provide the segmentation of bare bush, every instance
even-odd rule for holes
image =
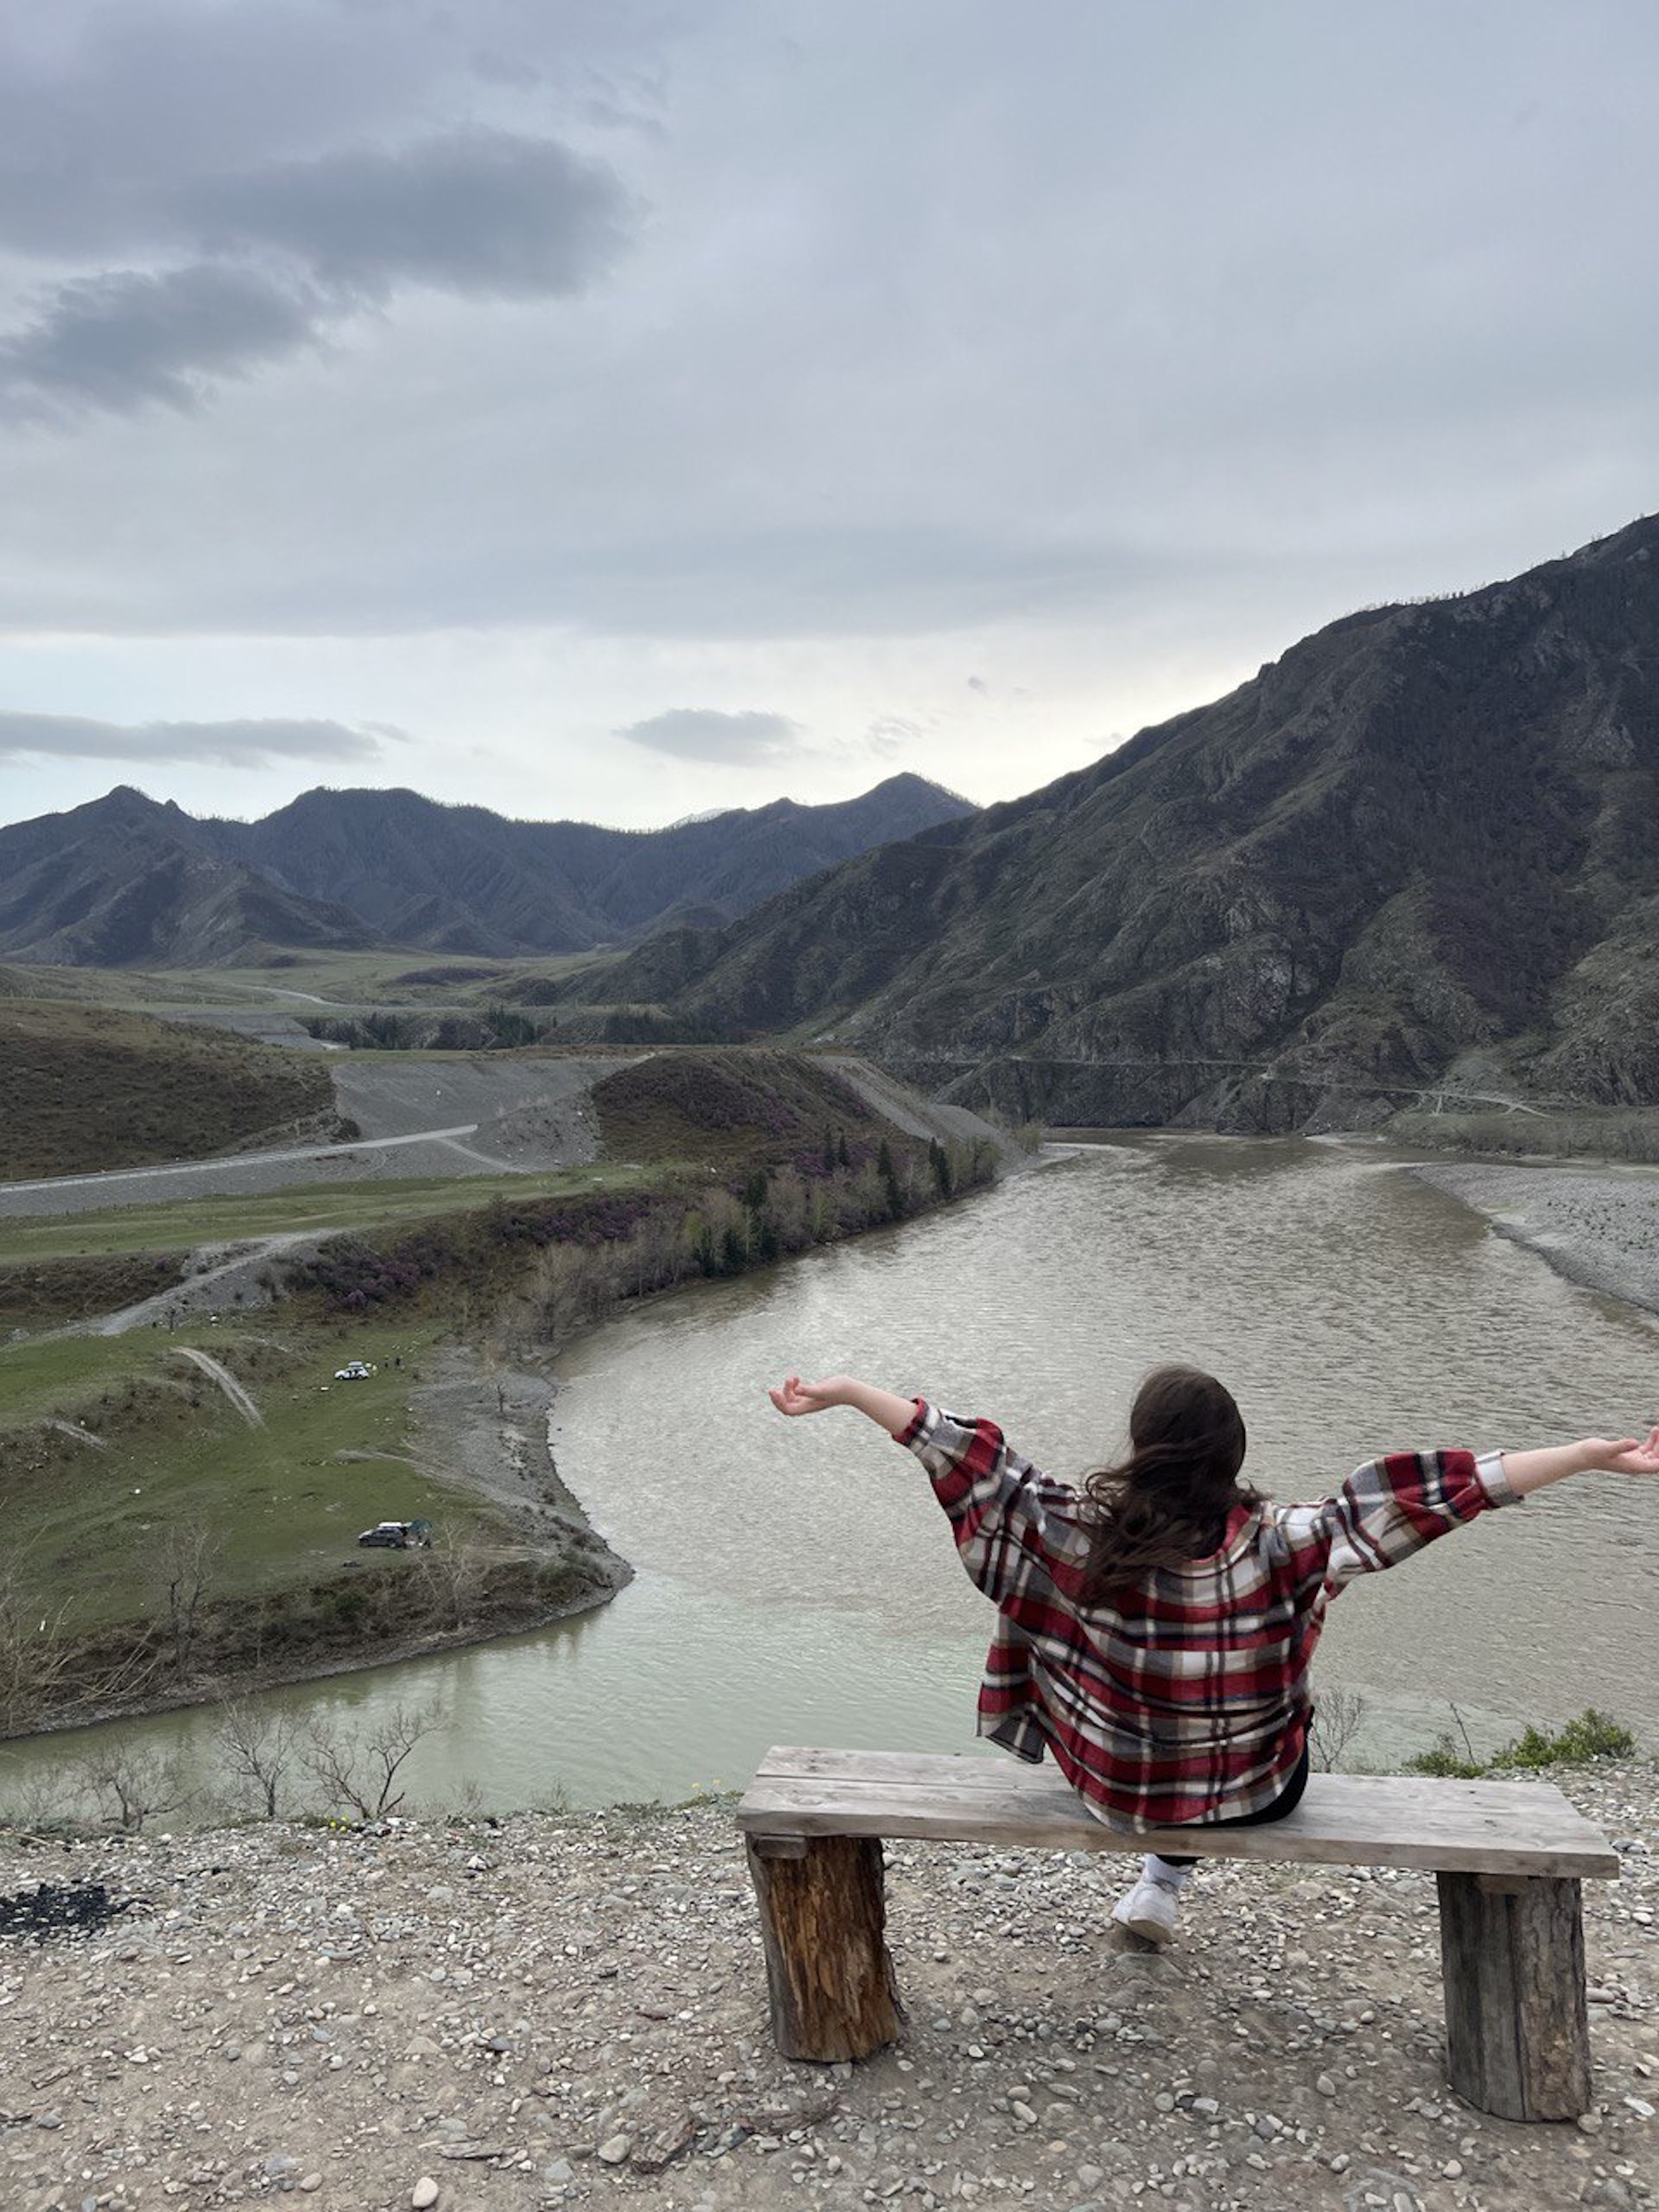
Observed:
[[[416,1570],[434,1608],[446,1627],[459,1631],[471,1625],[488,1581],[488,1561],[482,1547],[449,1526],[442,1527],[422,1553]]]
[[[24,1555],[17,1554],[0,1564],[0,1734],[20,1733],[52,1703],[71,1663],[70,1641],[67,1632],[68,1605],[51,1607],[24,1586]]]
[[[246,1700],[227,1698],[221,1701],[221,1717],[215,1743],[226,1770],[240,1783],[252,1787],[268,1819],[278,1818],[282,1788],[300,1756],[301,1732],[298,1719],[290,1711],[257,1706]]]
[[[19,1781],[0,1771],[0,1827],[22,1834],[41,1836],[63,1831],[71,1824],[71,1808],[67,1801],[60,1773],[55,1768],[50,1771],[33,1771]]]
[[[1367,1702],[1360,1693],[1333,1689],[1320,1693],[1308,1732],[1311,1765],[1323,1771],[1336,1771],[1364,1720]]]
[[[436,1729],[439,1717],[432,1707],[410,1707],[399,1705],[360,1735],[315,1717],[306,1729],[301,1761],[323,1792],[327,1810],[346,1809],[365,1823],[382,1820],[403,1805],[405,1793],[396,1786],[398,1774],[420,1741]]]
[[[170,1523],[161,1531],[151,1559],[151,1577],[157,1591],[159,1612],[168,1633],[175,1669],[181,1676],[190,1672],[205,1605],[223,1553],[224,1540],[220,1534],[202,1523]]]
[[[92,1754],[82,1765],[80,1779],[103,1815],[128,1833],[140,1830],[149,1818],[163,1815],[179,1808],[185,1794],[178,1768],[154,1753],[115,1747]]]

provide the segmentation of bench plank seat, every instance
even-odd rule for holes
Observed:
[[[1320,1774],[1311,1778],[1301,1806],[1284,1820],[1257,1828],[1114,1831],[1081,1809],[1072,1790],[1049,1768],[1020,1768],[1007,1759],[781,1747],[769,1751],[737,1811],[739,1828],[756,1836],[857,1835],[1097,1851],[1169,1851],[1176,1855],[1493,1874],[1611,1878],[1619,1875],[1620,1860],[1601,1833],[1553,1785],[1534,1782],[1475,1781]]]
[[[763,1914],[775,2040],[784,2056],[823,2061],[863,2057],[897,2035],[902,2015],[885,1939],[882,1840],[900,1838],[1091,1852],[1125,1852],[1431,1870],[1437,1875],[1448,2027],[1448,2073],[1453,2087],[1478,2107],[1510,2119],[1571,2119],[1586,2109],[1591,2093],[1580,1879],[1617,1877],[1620,1858],[1600,1832],[1547,1783],[1315,1775],[1297,1809],[1281,1821],[1246,1828],[1113,1829],[1091,1817],[1054,1771],[996,1759],[780,1746],[767,1753],[736,1812]]]

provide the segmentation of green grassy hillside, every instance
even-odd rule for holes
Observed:
[[[219,1546],[215,1589],[227,1597],[299,1585],[354,1561],[357,1531],[383,1517],[426,1517],[471,1530],[490,1520],[474,1497],[434,1483],[408,1462],[407,1393],[434,1332],[406,1326],[284,1332],[280,1344],[250,1319],[173,1337],[145,1330],[115,1339],[40,1339],[5,1349],[6,1420],[0,1422],[0,1474],[13,1559],[27,1563],[28,1589],[45,1613],[70,1604],[76,1631],[144,1613],[153,1602],[151,1557],[174,1528],[208,1528]],[[206,1349],[249,1390],[264,1425],[252,1429],[214,1382],[182,1354],[185,1343]],[[376,1362],[380,1372],[365,1382],[337,1384],[332,1370],[345,1356]],[[99,1439],[95,1444],[40,1424],[55,1419]]]
[[[30,1000],[139,1007],[192,1004],[214,1005],[242,1003],[256,994],[222,984],[213,974],[203,976],[184,971],[153,972],[32,963],[0,963],[0,1000]]]
[[[612,1571],[596,1538],[491,1502],[447,1474],[505,1413],[497,1378],[630,1299],[706,1277],[729,1275],[921,1209],[994,1172],[992,1145],[925,1145],[879,1118],[830,1066],[783,1053],[713,1051],[659,1054],[614,1069],[592,1092],[608,1158],[545,1175],[367,1182],[0,1220],[0,1736],[56,1718],[202,1696],[206,1683],[311,1671],[445,1638],[520,1629],[607,1588]],[[248,1104],[265,1114],[297,1102],[252,1079],[295,1067],[295,1057],[106,1012],[0,1005],[0,1066],[44,1150],[52,1100],[88,1143],[105,1118],[171,1114],[178,1150],[204,1144],[204,1102]],[[438,1532],[431,1553],[360,1553],[356,1532],[378,1520],[418,1517]],[[116,1336],[65,1327],[178,1287],[163,1310]],[[474,1385],[477,1407],[447,1412],[458,1371]],[[180,1626],[179,1575],[204,1597]],[[188,1283],[235,1255],[246,1272]],[[372,1364],[366,1380],[337,1379],[348,1358]]]

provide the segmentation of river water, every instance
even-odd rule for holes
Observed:
[[[275,1692],[271,1702],[367,1731],[396,1704],[430,1704],[438,1723],[409,1765],[411,1800],[432,1806],[617,1802],[738,1786],[771,1742],[951,1750],[971,1747],[974,1692],[992,1616],[957,1564],[945,1522],[915,1462],[850,1412],[785,1422],[763,1394],[783,1373],[845,1370],[1000,1420],[1013,1443],[1054,1475],[1077,1477],[1114,1450],[1139,1373],[1169,1358],[1212,1368],[1235,1390],[1251,1433],[1248,1473],[1282,1498],[1323,1496],[1360,1460],[1394,1444],[1522,1445],[1641,1426],[1659,1404],[1653,1322],[1567,1282],[1374,1145],[1153,1135],[1052,1147],[1041,1166],[930,1217],[727,1284],[705,1285],[623,1315],[566,1352],[552,1441],[562,1474],[637,1577],[611,1605],[577,1621],[475,1650]],[[1659,1740],[1659,1484],[1593,1476],[1480,1522],[1334,1605],[1315,1679],[1364,1698],[1357,1760],[1388,1764],[1446,1726],[1454,1701],[1478,1743],[1489,1746],[1529,1718],[1559,1721],[1594,1703]],[[198,1712],[70,1734],[0,1753],[0,1803],[115,1737],[204,1766],[215,1722]]]

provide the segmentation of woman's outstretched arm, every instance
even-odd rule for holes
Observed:
[[[917,1401],[842,1375],[814,1382],[805,1382],[798,1376],[789,1376],[781,1387],[769,1389],[769,1399],[779,1412],[791,1417],[817,1413],[838,1406],[847,1406],[861,1413],[896,1438],[903,1434],[917,1419]]]
[[[793,1417],[845,1405],[863,1414],[913,1454],[926,1469],[939,1502],[949,1516],[962,1564],[974,1582],[1018,1626],[1051,1623],[1059,1554],[1069,1559],[1077,1500],[1070,1488],[1048,1480],[1027,1459],[1009,1447],[999,1425],[988,1420],[960,1419],[933,1406],[840,1375],[809,1383],[793,1376],[768,1394],[779,1412]]]
[[[1517,1452],[1504,1451],[1502,1455],[1504,1476],[1512,1490],[1520,1497],[1576,1474],[1597,1471],[1639,1475],[1659,1474],[1659,1426],[1654,1427],[1645,1439],[1630,1438],[1615,1441],[1600,1437],[1585,1438],[1568,1444]]]

